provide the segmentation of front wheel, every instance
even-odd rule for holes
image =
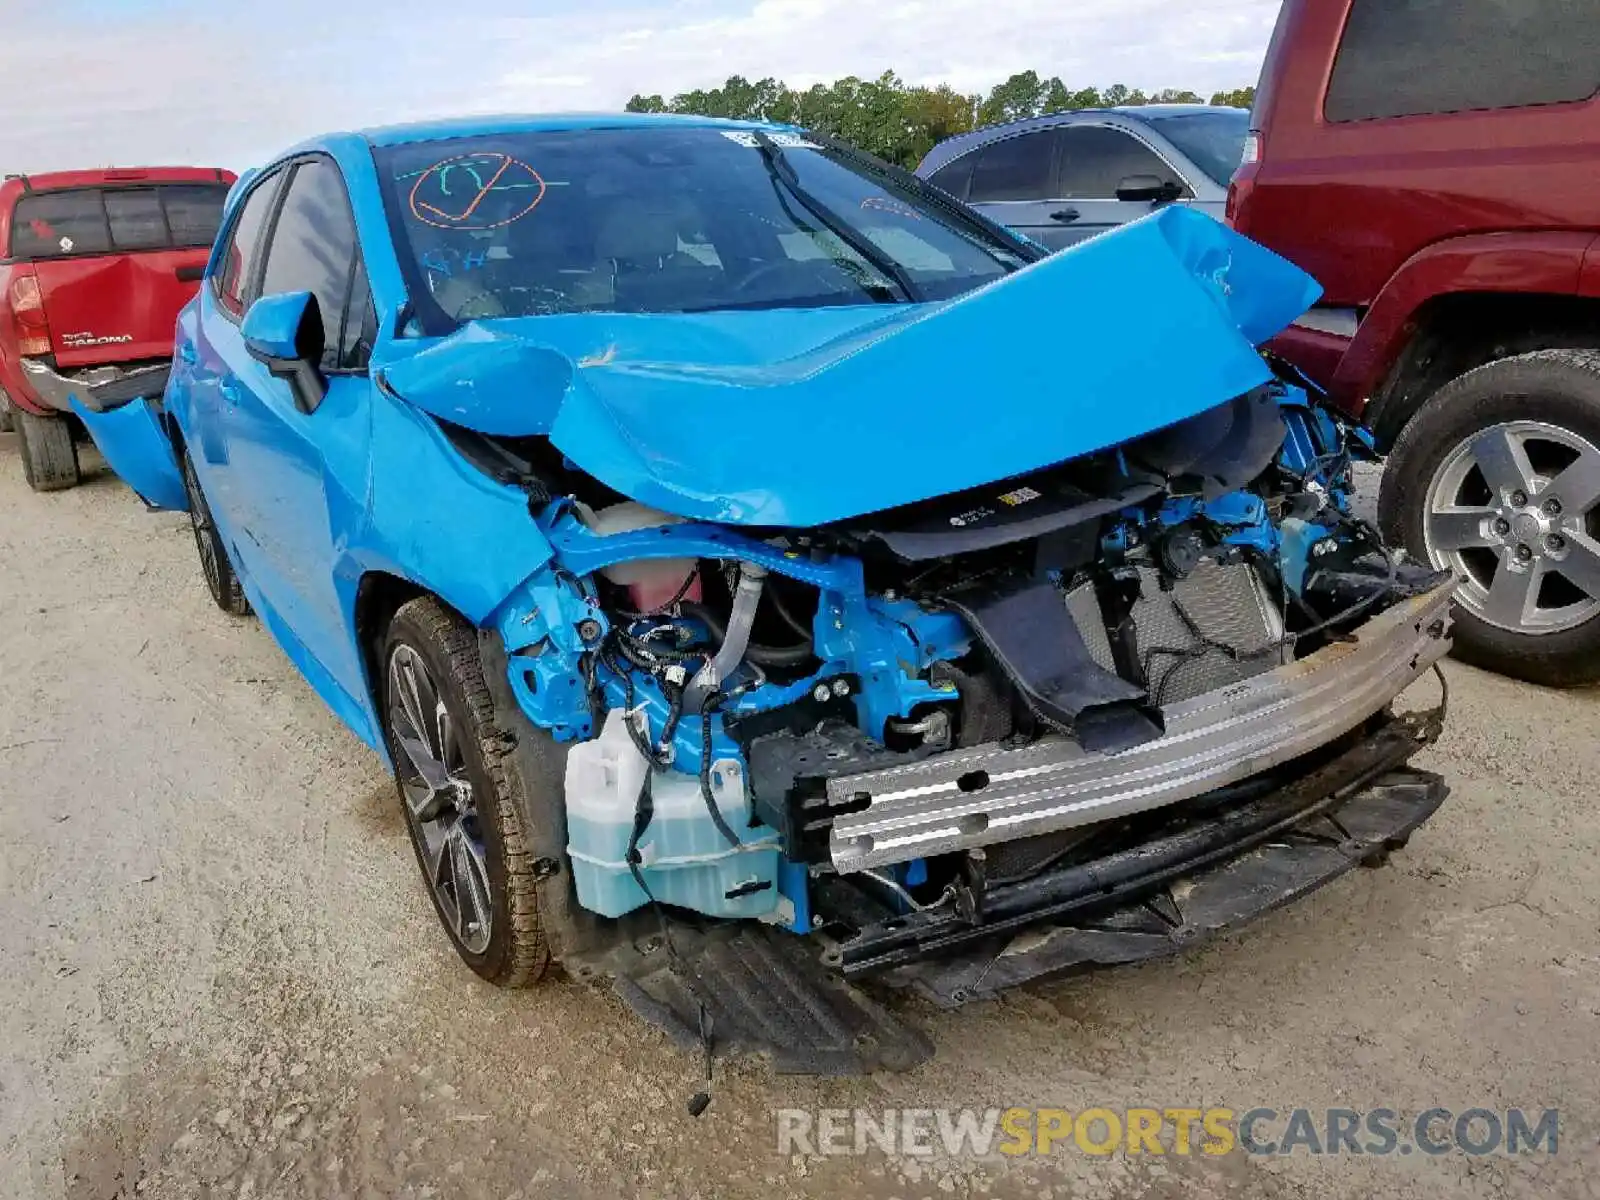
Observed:
[[[493,701],[484,680],[475,629],[429,596],[402,605],[390,624],[382,654],[384,728],[408,830],[435,909],[461,959],[481,977],[501,987],[527,986],[543,977],[552,959],[539,920],[538,879],[524,821],[520,774],[507,768],[513,742],[493,721]]]
[[[39,416],[21,409],[14,409],[14,419],[18,435],[25,480],[33,491],[40,492],[62,490],[76,486],[81,479],[71,423],[63,416]]]
[[[1600,350],[1545,350],[1495,362],[1465,374],[1435,394],[1408,424],[1394,445],[1380,490],[1380,518],[1390,539],[1402,543],[1415,557],[1458,575],[1456,656],[1515,678],[1556,687],[1600,682]]]

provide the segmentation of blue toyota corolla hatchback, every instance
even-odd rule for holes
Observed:
[[[150,504],[189,512],[205,580],[220,608],[257,615],[331,710],[390,765],[429,894],[460,957],[488,981],[523,985],[558,960],[575,976],[608,979],[639,1011],[677,1032],[771,1051],[793,1068],[838,1070],[915,1061],[928,1047],[852,983],[913,986],[951,1006],[1075,966],[1166,954],[1395,848],[1441,803],[1441,781],[1405,766],[1438,722],[1390,712],[1390,701],[1447,651],[1450,582],[1395,558],[1347,507],[1352,433],[1256,349],[1312,303],[1316,285],[1293,267],[1207,218],[1175,207],[1051,258],[938,189],[823,137],[776,126],[622,116],[483,120],[326,136],[282,155],[236,187],[198,298],[183,311],[166,395],[81,414],[109,461]]]

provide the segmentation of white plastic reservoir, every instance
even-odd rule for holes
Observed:
[[[744,770],[737,760],[718,760],[711,766],[712,789],[718,808],[743,845],[734,849],[717,829],[708,812],[697,776],[652,767],[631,739],[623,710],[610,710],[599,737],[573,747],[566,762],[565,793],[570,854],[579,903],[607,917],[618,917],[649,902],[630,872],[627,855],[640,793],[649,782],[654,814],[638,845],[641,872],[655,900],[717,917],[750,918],[771,914],[778,906],[779,834],[763,825],[750,826],[750,801]]]

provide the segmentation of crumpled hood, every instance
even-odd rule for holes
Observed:
[[[1116,445],[1195,415],[1266,382],[1271,374],[1255,348],[1311,307],[1321,289],[1300,269],[1204,215],[1175,206],[1057,255],[952,301],[929,304],[673,315],[579,314],[478,322],[382,371],[386,388],[439,418],[495,435],[548,435],[559,450],[591,476],[637,501],[687,518],[744,525],[816,526],[1015,476]]]

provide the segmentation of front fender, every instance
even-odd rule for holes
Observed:
[[[179,511],[188,511],[187,495],[171,441],[147,399],[141,398],[109,411],[95,413],[74,396],[71,401],[71,409],[83,423],[100,452],[115,473],[152,508]]]

